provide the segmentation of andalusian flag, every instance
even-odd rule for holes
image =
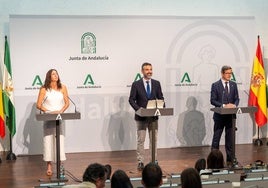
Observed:
[[[248,104],[250,105],[248,106],[255,106],[257,107],[257,111],[255,114],[255,120],[257,124],[259,127],[265,125],[267,122],[267,113],[266,92],[266,80],[265,75],[264,65],[262,57],[261,45],[260,44],[259,35],[258,37],[258,41],[255,58],[254,59],[252,71],[250,88]]]
[[[4,62],[3,81],[3,102],[6,126],[8,127],[11,135],[14,136],[16,132],[16,128],[15,111],[14,101],[13,90],[13,85],[11,67],[10,55],[9,46],[7,40],[7,36],[5,36],[5,47]]]

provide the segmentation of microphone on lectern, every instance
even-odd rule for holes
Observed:
[[[224,101],[225,90],[223,90],[222,95],[221,103],[222,103],[221,107],[223,108],[223,101],[224,103],[223,99]]]
[[[77,110],[76,105],[70,97],[68,95],[68,98],[74,106],[75,108],[75,113],[78,111],[76,110],[76,108]]]
[[[45,101],[47,100],[48,96],[46,96],[43,100],[41,104],[40,111],[40,115],[42,111],[41,108]]]

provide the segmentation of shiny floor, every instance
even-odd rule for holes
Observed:
[[[97,152],[79,153],[75,153],[67,154],[67,159],[64,164],[66,171],[66,177],[69,181],[65,184],[71,184],[76,182],[67,174],[69,174],[81,180],[84,171],[89,164],[96,162],[103,164],[110,164],[112,167],[112,171],[119,169],[125,170],[130,177],[140,177],[141,173],[137,170],[136,151],[132,150],[130,151]],[[11,161],[6,159],[6,153],[0,153],[2,161],[0,164],[0,187],[5,188],[34,187],[40,185],[40,180],[48,180],[46,173],[46,165],[42,160],[42,156],[40,155],[17,156],[17,160]],[[178,173],[188,167],[193,167],[197,159],[202,158],[206,158],[210,150],[210,146],[204,146],[202,147],[185,147],[162,149],[158,149],[158,160],[165,176],[169,176],[173,173]],[[242,144],[236,145],[236,157],[240,166],[245,166],[250,164],[257,160],[268,161],[268,147],[265,142],[263,146],[257,146],[253,144]],[[54,164],[54,171],[53,176],[56,177],[56,168]],[[145,163],[149,162],[149,151],[147,150],[148,157]],[[221,146],[221,151],[225,154],[224,146]]]

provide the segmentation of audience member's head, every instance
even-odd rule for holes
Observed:
[[[217,149],[213,149],[210,153],[207,158],[207,168],[210,169],[219,169],[224,168],[224,160],[223,155],[221,151]]]
[[[202,170],[206,169],[206,160],[203,158],[201,158],[197,160],[195,164],[195,169],[199,172]]]
[[[107,179],[110,179],[111,174],[112,170],[112,169],[111,165],[107,164],[105,166],[107,173]]]
[[[152,163],[148,163],[144,168],[142,172],[142,184],[147,188],[156,188],[161,186],[163,182],[162,179],[162,171],[159,165],[151,162]]]
[[[97,188],[101,188],[105,187],[105,183],[107,175],[107,169],[102,165],[97,163],[93,163],[88,166],[83,175],[83,182],[90,182],[95,184]]]
[[[183,170],[181,174],[181,188],[202,188],[201,179],[199,174],[196,169],[192,168],[188,168],[184,170]]]
[[[111,188],[133,188],[132,183],[131,185],[130,179],[126,173],[122,170],[116,170],[113,174],[111,178]]]

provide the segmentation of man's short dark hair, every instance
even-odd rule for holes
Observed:
[[[145,66],[152,66],[151,63],[145,62],[144,62],[141,67],[142,71],[144,67]]]
[[[231,66],[225,65],[223,67],[222,65],[221,72],[222,74],[226,72],[225,71],[232,69]]]
[[[151,162],[146,165],[142,172],[142,180],[146,188],[160,187],[159,186],[161,185],[162,181],[162,171],[159,165]]]
[[[98,178],[103,179],[107,178],[106,177],[107,170],[106,170],[105,166],[102,165],[97,163],[92,163],[94,164],[90,164],[85,171],[83,175],[83,181],[87,181],[89,182],[96,183],[96,182]]]

